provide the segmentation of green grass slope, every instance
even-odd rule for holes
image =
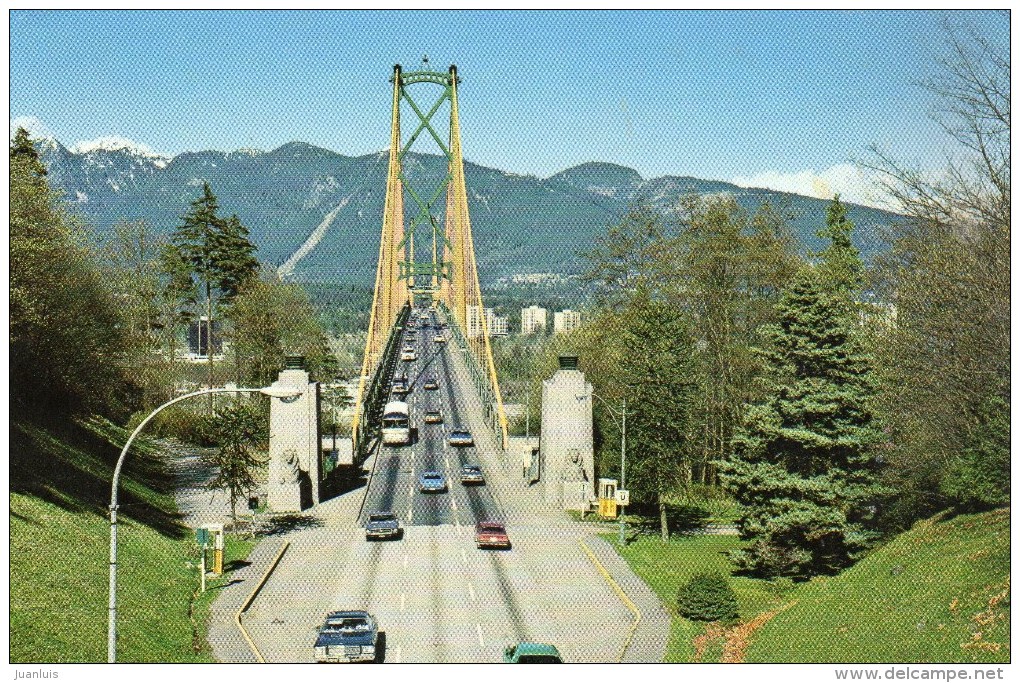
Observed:
[[[108,423],[46,427],[15,421],[11,423],[10,452],[10,658],[11,662],[106,662],[109,534],[108,511],[111,475],[119,450],[112,442],[126,437]],[[141,662],[211,662],[202,619],[215,590],[192,602],[198,581],[197,571],[186,564],[195,557],[191,532],[180,524],[173,499],[172,479],[156,453],[141,448],[130,453],[122,479],[119,522],[118,621],[118,660]]]
[[[1006,662],[1010,660],[1009,508],[978,514],[923,521],[838,577],[814,581],[795,592],[796,604],[764,625],[757,633],[747,652],[747,661],[822,662]]]
[[[838,576],[820,577],[803,584],[730,575],[729,581],[738,598],[741,623],[732,629],[690,621],[676,614],[677,590],[695,574],[708,571],[733,572],[727,553],[743,544],[736,536],[676,537],[665,543],[655,537],[644,537],[617,551],[656,593],[673,616],[666,662],[878,662],[993,663],[1010,661],[1009,508],[979,514],[932,518],[916,525]]]

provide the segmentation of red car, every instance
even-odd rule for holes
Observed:
[[[476,523],[475,538],[477,548],[490,547],[496,547],[509,549],[511,545],[510,541],[503,523],[490,521],[484,521]]]

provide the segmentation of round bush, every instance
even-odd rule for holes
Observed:
[[[688,619],[707,622],[716,621],[730,622],[739,618],[737,597],[725,577],[721,573],[697,574],[686,584],[679,589],[677,602],[679,613]]]

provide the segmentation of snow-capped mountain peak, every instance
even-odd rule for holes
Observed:
[[[148,160],[158,167],[165,167],[172,158],[172,156],[156,152],[146,145],[120,136],[104,136],[91,140],[78,142],[68,150],[74,154],[87,154],[100,151],[124,151],[134,156]]]

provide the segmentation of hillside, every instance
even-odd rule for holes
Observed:
[[[983,513],[946,518],[942,515],[919,523],[838,576],[818,578],[803,584],[729,576],[740,606],[741,624],[729,630],[686,620],[675,613],[677,590],[694,575],[702,571],[730,573],[733,569],[725,554],[742,544],[735,536],[700,536],[676,538],[665,544],[656,538],[642,538],[618,551],[674,614],[668,661],[819,662],[1006,662],[1010,661],[1009,537],[1009,508]]]
[[[301,258],[288,263],[294,280],[372,284],[383,208],[388,155],[382,152],[353,158],[300,142],[291,142],[271,151],[187,152],[168,160],[125,147],[92,149],[75,154],[52,139],[38,143],[52,183],[100,234],[108,233],[119,220],[145,220],[158,232],[171,232],[207,181],[218,196],[222,214],[236,213],[250,230],[262,261],[279,266],[300,250]],[[805,250],[819,247],[813,232],[824,222],[826,201],[690,177],[642,178],[635,170],[613,164],[588,162],[543,179],[509,173],[466,162],[465,171],[480,276],[486,284],[515,273],[550,272],[573,274],[584,269],[578,252],[590,247],[592,239],[618,220],[633,202],[647,202],[668,214],[685,194],[729,194],[751,212],[765,199],[786,210]],[[878,238],[881,227],[899,218],[895,214],[850,204],[849,217],[856,222],[858,244],[866,260],[881,248]],[[446,164],[438,156],[407,154],[403,171],[420,196],[429,198],[446,174]],[[440,197],[431,208],[441,222],[446,203]],[[404,199],[408,219],[418,210],[410,196]]]
[[[109,522],[108,513],[111,474],[120,449],[111,442],[125,437],[119,430],[104,422],[42,426],[15,421],[11,425],[10,452],[10,662],[106,662],[107,648]],[[191,604],[198,579],[196,571],[186,567],[194,545],[189,531],[179,523],[172,491],[173,481],[157,454],[140,448],[129,456],[123,473],[119,522],[118,623],[118,661],[192,662],[213,661],[203,636],[201,613],[207,600]],[[196,628],[190,619],[195,607]]]
[[[1010,510],[1006,508],[982,514],[930,519],[919,524],[838,577],[814,581],[792,596],[797,603],[770,621],[757,632],[747,654],[747,661],[822,662],[1010,662]]]

